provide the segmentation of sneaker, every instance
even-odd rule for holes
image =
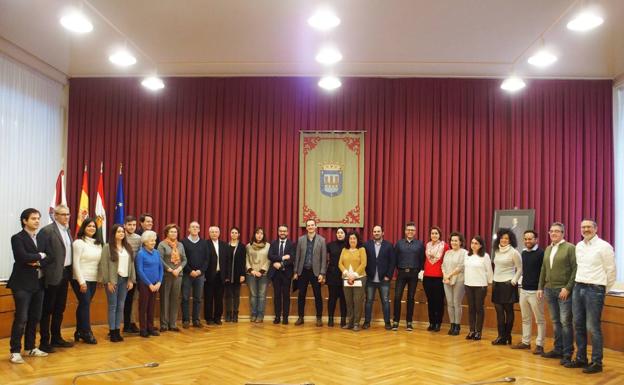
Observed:
[[[48,356],[48,353],[45,352],[37,348],[31,349],[33,350],[28,351],[28,356],[33,357],[43,357]]]
[[[369,329],[370,327],[370,322],[364,322],[363,326],[362,324],[362,329]]]
[[[511,346],[511,349],[530,349],[530,344],[526,344],[522,342],[519,343]]]
[[[387,330],[392,330],[392,327],[390,323],[385,323],[384,327],[386,331]]]
[[[413,331],[413,326],[411,322],[409,322],[408,324],[407,322],[406,329],[408,331]]]
[[[9,359],[11,363],[20,364],[21,364],[25,363],[20,353],[10,353],[10,357]]]
[[[394,322],[392,325],[392,331],[398,331],[398,326],[399,326],[398,322]]]
[[[587,367],[583,369],[583,373],[590,374],[592,374],[602,372],[602,365],[600,364],[594,363],[590,363]]]

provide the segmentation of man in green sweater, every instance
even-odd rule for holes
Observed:
[[[575,254],[575,245],[565,241],[565,227],[562,223],[556,222],[551,225],[549,232],[551,243],[545,250],[540,276],[537,295],[539,299],[545,295],[548,304],[554,332],[554,349],[543,354],[544,358],[559,358],[561,365],[570,364],[573,351],[572,306],[572,294],[577,266]]]

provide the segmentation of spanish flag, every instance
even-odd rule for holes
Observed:
[[[82,188],[77,219],[76,228],[76,235],[77,235],[80,227],[83,222],[89,215],[89,208],[88,185],[88,178],[87,165],[85,164],[83,175]]]

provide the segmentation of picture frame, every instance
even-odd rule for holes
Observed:
[[[492,232],[492,242],[491,255],[494,256],[494,242],[496,238],[497,231],[501,228],[509,228],[516,236],[518,244],[516,248],[520,253],[523,248],[523,241],[524,231],[531,229],[534,229],[535,215],[535,209],[512,209],[510,210],[495,210],[494,214]]]

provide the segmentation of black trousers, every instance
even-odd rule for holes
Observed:
[[[137,290],[138,284],[135,284],[132,289],[127,292],[127,296],[126,296],[124,304],[124,326],[125,328],[129,328],[131,321],[132,309],[133,301],[135,293]]]
[[[276,318],[280,318],[287,320],[289,316],[290,306],[290,296],[291,280],[288,274],[283,271],[276,271],[273,276],[274,302],[274,313]]]
[[[318,318],[322,317],[322,310],[323,306],[321,292],[321,287],[318,281],[318,277],[314,275],[313,270],[304,268],[302,272],[298,277],[297,281],[298,295],[298,317],[303,318],[305,314],[305,306],[307,290],[308,285],[311,284],[315,300],[316,316]]]
[[[234,313],[238,314],[239,310],[240,300],[240,294],[241,286],[240,282],[232,283],[225,283],[224,292],[224,296],[225,308],[226,314],[234,315]]]
[[[217,273],[213,278],[207,279],[204,285],[204,316],[206,321],[220,321],[223,313],[224,284],[219,273]]]
[[[44,293],[42,284],[40,284],[40,290],[33,292],[25,290],[12,290],[15,306],[15,315],[11,330],[10,349],[10,353],[20,353],[22,336],[25,336],[24,341],[25,350],[30,350],[35,349],[36,329],[41,317]]]
[[[72,265],[64,268],[63,277],[58,285],[48,285],[44,290],[42,313],[40,324],[40,333],[41,337],[40,342],[41,345],[49,345],[51,341],[61,339],[61,328],[63,319],[63,315],[66,307],[68,287],[72,274]]]
[[[444,300],[445,296],[443,283],[441,277],[425,277],[423,279],[423,286],[426,294],[428,307],[428,316],[430,324],[438,324],[442,323],[444,311]]]
[[[465,286],[465,296],[467,297],[469,314],[469,326],[471,332],[481,332],[483,327],[484,317],[484,302],[487,292],[487,287]]]
[[[408,272],[399,269],[395,287],[394,301],[394,322],[398,323],[400,321],[402,296],[406,285],[407,285],[407,301],[406,322],[411,323],[413,318],[414,306],[414,298],[418,281],[418,272],[416,269],[412,269]]]
[[[497,322],[498,336],[503,337],[511,335],[512,329],[513,329],[514,317],[513,303],[506,303],[504,304],[494,304],[497,318]]]
[[[333,318],[335,313],[336,304],[339,302],[341,319],[345,319],[347,310],[346,307],[346,302],[342,285],[328,285],[329,293],[328,302],[327,306],[329,318]]]

